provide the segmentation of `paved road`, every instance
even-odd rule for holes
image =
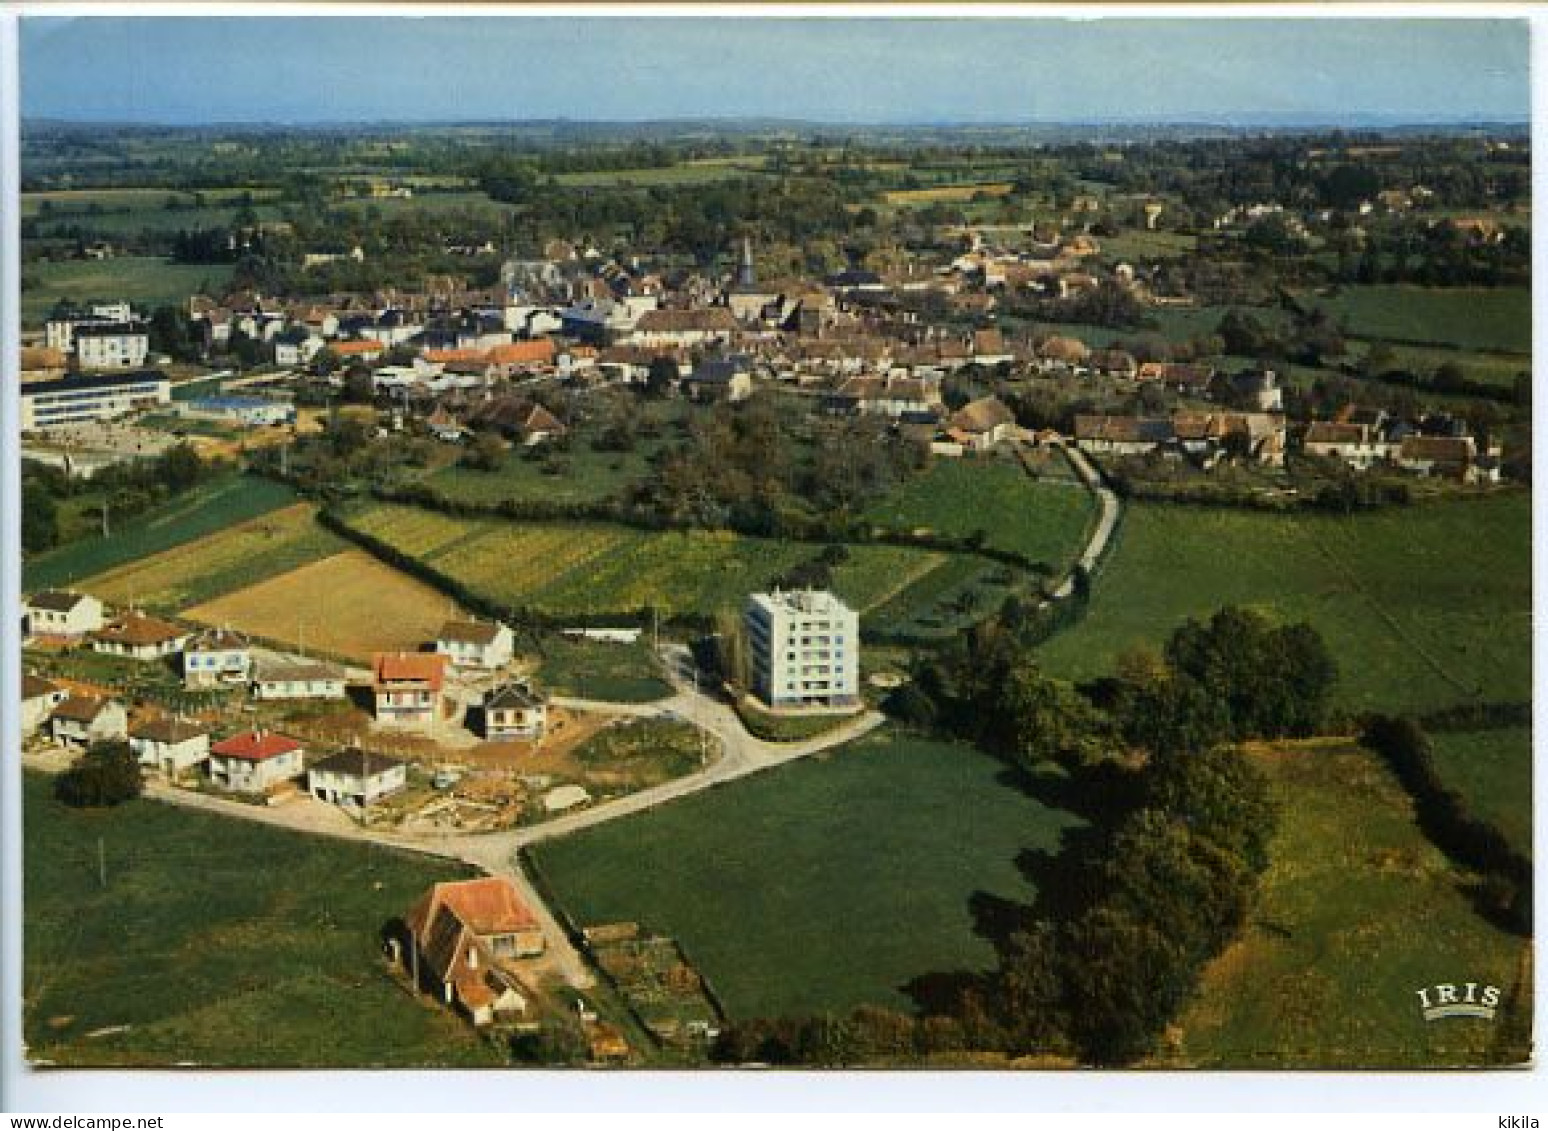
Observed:
[[[1098,523],[1078,562],[1089,572],[1093,569],[1107,548],[1120,515],[1121,505],[1117,495],[1102,483],[1100,476],[1083,452],[1066,444],[1063,449],[1078,477],[1099,501],[1101,512]],[[1074,590],[1074,574],[1063,581],[1053,594],[1056,600],[1067,598]]]

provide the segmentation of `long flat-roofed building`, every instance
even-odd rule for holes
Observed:
[[[751,660],[752,692],[772,709],[818,709],[849,710],[859,706],[859,615],[828,591],[804,590],[753,594],[745,607],[744,618]]]
[[[70,376],[54,380],[28,383],[20,387],[20,424],[23,432],[40,431],[118,418],[142,409],[171,403],[170,381],[165,373],[153,369],[129,374]]]

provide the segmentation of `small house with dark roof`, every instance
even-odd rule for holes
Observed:
[[[542,737],[546,732],[548,723],[546,700],[528,685],[520,682],[511,682],[492,689],[486,694],[482,706],[482,730],[485,738],[491,741],[518,739],[534,740]]]
[[[158,770],[170,778],[178,775],[208,760],[210,747],[210,736],[207,728],[198,724],[177,719],[163,718],[137,723],[129,729],[129,744],[141,765]]]
[[[201,634],[190,642],[183,652],[183,672],[185,688],[201,688],[244,683],[248,680],[252,665],[252,650],[249,641],[242,634],[225,629],[215,629]]]
[[[91,634],[92,649],[98,652],[143,661],[155,660],[181,652],[193,635],[189,630],[165,620],[131,612],[107,624]]]
[[[750,397],[754,389],[747,357],[709,359],[702,361],[680,380],[681,391],[692,400],[707,403],[735,403]]]
[[[100,697],[71,695],[56,706],[49,720],[50,737],[59,745],[83,747],[102,741],[123,740],[127,735],[128,721],[126,708],[114,699]]]
[[[101,628],[104,622],[102,603],[92,595],[60,590],[46,590],[33,595],[23,603],[23,614],[28,634],[37,636],[82,637]]]
[[[262,793],[299,776],[304,771],[304,748],[297,740],[265,730],[255,730],[238,734],[209,747],[210,779],[217,786],[237,792]]]
[[[407,764],[399,760],[382,754],[352,749],[337,753],[313,764],[307,772],[307,787],[310,794],[319,800],[349,808],[362,809],[405,788],[407,783]]]
[[[514,656],[514,635],[509,627],[499,622],[465,621],[447,621],[438,634],[434,646],[437,653],[447,656],[454,666],[487,670],[497,670],[509,663]]]

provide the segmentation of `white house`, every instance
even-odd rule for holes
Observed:
[[[806,590],[752,594],[743,615],[751,657],[752,691],[771,708],[825,708],[850,710],[858,706],[860,634],[857,613],[828,591]]]
[[[73,335],[77,359],[82,369],[133,369],[144,365],[148,354],[149,337],[143,323],[126,322],[77,325]]]
[[[144,661],[150,661],[181,652],[193,634],[189,630],[160,619],[136,613],[129,613],[109,623],[91,634],[92,649],[98,652]]]
[[[509,626],[496,622],[449,621],[441,629],[435,642],[435,651],[450,658],[454,666],[490,670],[500,669],[510,662],[514,654],[514,636]]]
[[[1016,424],[1014,413],[998,398],[991,396],[968,402],[945,422],[948,437],[966,449],[979,452],[988,451],[1015,434]]]
[[[210,776],[214,785],[237,792],[261,793],[299,776],[304,770],[304,753],[302,745],[293,739],[266,731],[255,730],[240,734],[213,745],[209,749]]]
[[[175,719],[159,719],[137,724],[129,729],[129,744],[141,765],[161,771],[168,777],[174,777],[206,761],[209,757],[210,737],[207,728],[197,724]]]
[[[349,808],[364,808],[405,788],[407,781],[407,763],[384,755],[357,750],[348,750],[333,755],[313,765],[308,771],[308,791],[317,799]]]
[[[425,727],[434,724],[442,705],[447,657],[439,654],[396,652],[376,654],[373,661],[373,692],[375,717],[380,724],[392,726]]]
[[[251,646],[243,635],[224,629],[217,629],[202,634],[191,642],[183,651],[183,672],[185,688],[197,688],[247,682],[252,664]]]
[[[20,715],[22,736],[26,737],[35,734],[44,724],[57,707],[68,698],[68,692],[50,681],[24,672],[22,683]]]
[[[344,671],[335,665],[305,660],[283,660],[266,658],[254,662],[251,683],[251,693],[256,700],[321,699],[340,699],[346,696],[346,677]]]
[[[102,603],[92,595],[56,590],[48,590],[36,594],[23,603],[23,612],[27,634],[40,636],[81,637],[100,629],[104,622]]]
[[[96,742],[123,739],[127,734],[127,710],[115,700],[88,696],[70,696],[56,706],[49,722],[51,738],[61,745],[86,746]]]
[[[536,693],[526,684],[513,682],[495,688],[487,693],[482,704],[483,737],[492,741],[541,738],[547,729],[547,704],[543,697]]]

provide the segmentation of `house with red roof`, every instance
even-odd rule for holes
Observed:
[[[427,727],[438,717],[442,701],[446,670],[451,657],[433,653],[394,652],[376,654],[373,658],[373,689],[376,720],[382,725],[402,727]]]
[[[228,738],[209,747],[210,776],[214,785],[237,792],[262,793],[299,776],[304,771],[304,749],[297,740],[265,730],[253,730]]]
[[[421,985],[430,985],[445,1004],[461,1011],[477,1026],[523,1020],[530,1008],[529,993],[509,965],[513,961],[542,954],[546,945],[539,921],[508,879],[488,877],[479,879],[436,884],[404,917],[405,938],[392,942],[396,958]]]

